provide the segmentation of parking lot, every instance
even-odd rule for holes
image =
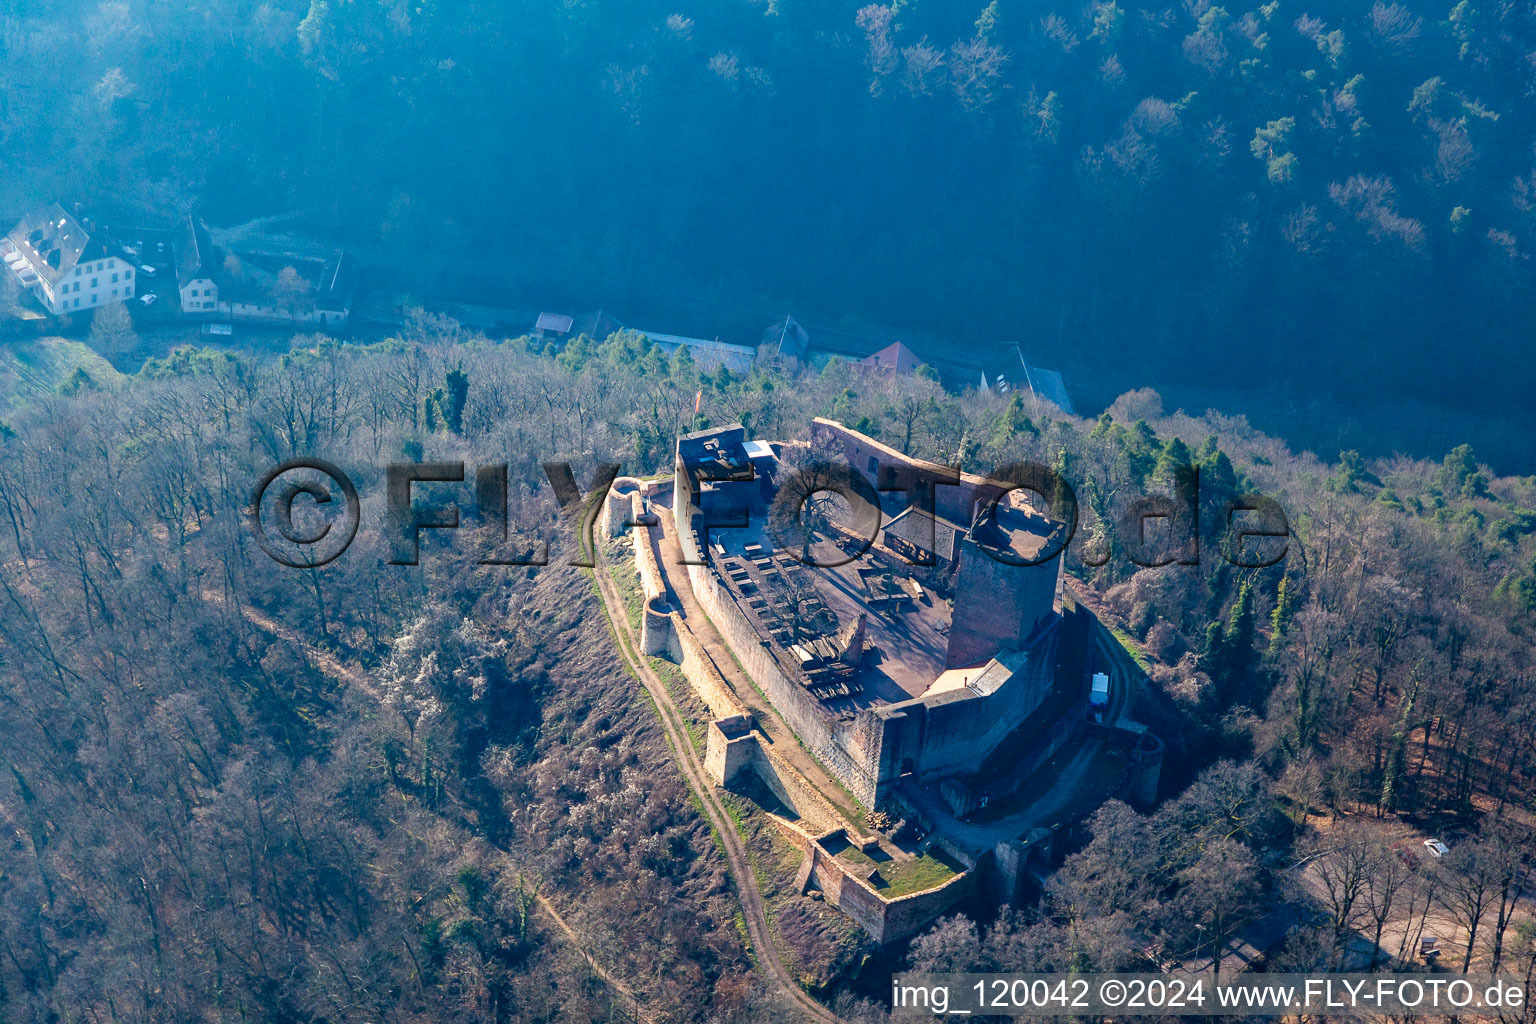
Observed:
[[[125,255],[135,266],[137,283],[135,297],[127,303],[136,322],[156,323],[176,319],[179,315],[179,294],[175,276],[174,233],[157,229],[126,228],[116,233]],[[156,296],[150,303],[143,302],[146,295]]]

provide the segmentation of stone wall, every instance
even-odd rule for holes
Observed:
[[[671,659],[679,665],[684,675],[715,716],[721,717],[750,714],[736,697],[709,655],[703,649],[676,611],[672,611],[673,629],[668,653]]]
[[[806,855],[810,870],[801,869],[807,884],[820,890],[828,903],[854,919],[878,943],[887,943],[910,937],[965,899],[974,891],[979,872],[966,871],[933,888],[891,899],[887,899],[861,879],[851,876],[843,865],[815,839],[807,843]]]
[[[1156,806],[1165,747],[1160,738],[1151,732],[1145,732],[1132,752],[1130,769],[1126,788],[1126,800],[1145,812]]]
[[[947,669],[977,664],[995,656],[999,650],[1020,649],[1052,621],[1061,566],[1059,558],[1031,566],[1008,564],[995,558],[968,536],[959,543],[960,552],[953,611],[945,665]]]
[[[846,783],[857,799],[872,806],[877,800],[879,746],[866,744],[872,733],[867,725],[860,726],[862,718],[844,726],[837,724],[820,702],[781,666],[709,566],[704,564],[693,537],[693,529],[682,513],[675,524],[693,594],[744,669],[765,695],[796,736],[832,773]]]
[[[707,729],[706,750],[704,767],[711,781],[718,786],[727,786],[742,771],[753,767],[757,754],[757,739],[749,718],[744,715],[733,715],[711,721]]]
[[[644,595],[647,599],[664,594],[665,589],[647,527],[643,525],[634,525],[630,530],[634,557],[641,580]],[[629,498],[630,510],[624,513],[626,519],[620,521],[636,521],[644,514],[643,500],[639,494],[631,494]]]
[[[634,559],[640,577],[645,603],[642,619],[642,646],[648,656],[664,656],[679,665],[684,675],[715,716],[722,718],[748,713],[735,696],[710,657],[697,642],[677,611],[665,604],[665,590],[648,526],[636,525],[630,528]],[[644,510],[640,491],[629,495],[632,505],[626,521],[637,522]]]
[[[993,692],[984,694],[964,688],[890,706],[918,719],[919,727],[915,749],[905,734],[897,754],[912,761],[910,768],[923,778],[977,772],[994,749],[1038,711],[1056,686],[1055,660],[1059,637],[1053,631],[1022,656],[1010,653],[1006,666],[1016,666],[1008,679]]]
[[[766,738],[754,728],[748,715],[736,715],[711,721],[707,735],[705,766],[711,780],[715,785],[726,786],[744,770],[752,770],[778,799],[818,832],[848,828],[849,824],[825,797],[790,764],[775,753]],[[871,842],[867,837],[861,837],[860,842]]]
[[[686,679],[716,717],[707,731],[706,766],[716,784],[723,785],[745,765],[750,764],[779,798],[808,820],[830,829],[842,822],[841,815],[799,772],[773,752],[767,739],[752,727],[751,713],[736,697],[714,663],[676,611],[665,603],[665,591],[648,528],[640,525],[631,528],[634,556],[645,599],[642,621],[642,642],[647,654],[664,656],[679,665]],[[637,521],[642,510],[641,493],[631,492],[632,514]],[[665,637],[660,649],[652,650],[653,637]]]
[[[881,944],[910,937],[973,893],[979,875],[972,860],[946,842],[944,849],[970,868],[934,888],[888,900],[862,880],[854,877],[822,846],[818,836],[843,835],[862,848],[875,840],[850,831],[849,824],[818,789],[776,754],[675,609],[666,606],[665,589],[647,526],[631,526],[634,556],[645,599],[641,644],[652,645],[644,638],[665,636],[665,650],[716,716],[708,725],[704,766],[712,782],[723,787],[744,770],[754,771],[775,796],[800,817],[801,824],[770,814],[773,823],[806,851],[797,882],[802,890],[810,884],[821,890],[830,905],[843,911]],[[879,762],[879,727],[873,716],[865,715],[840,731],[820,706],[801,707],[809,698],[773,661],[746,620],[705,565],[688,566],[695,596],[746,667],[783,715],[786,705],[799,711],[784,715],[789,724],[843,779],[855,782],[855,795],[873,806],[879,770],[854,757],[863,754],[861,743],[874,728],[874,761]],[[619,501],[611,494],[606,521],[621,529],[623,522],[639,522],[644,511],[643,490],[630,490]],[[697,560],[690,533],[679,532],[686,558]]]
[[[649,657],[659,657],[668,653],[677,644],[671,608],[664,595],[658,594],[645,599],[642,609],[641,633],[640,644],[642,653]]]
[[[603,529],[608,537],[619,537],[629,522],[638,517],[637,507],[632,502],[632,498],[642,494],[642,482],[632,477],[617,477],[612,484],[603,509]]]
[[[776,795],[808,822],[822,829],[842,827],[847,824],[841,815],[824,796],[798,771],[776,754],[764,737],[759,734],[753,767]]]
[[[810,429],[813,450],[839,455],[847,461],[848,466],[877,488],[894,484],[906,486],[908,478],[929,480],[956,479],[956,470],[908,456],[893,448],[828,419],[815,418]],[[935,513],[964,528],[968,528],[973,520],[978,502],[990,502],[1011,488],[1011,484],[1000,482],[977,474],[959,473],[957,484],[940,484],[934,490]]]
[[[772,823],[803,850],[805,857],[795,883],[801,892],[811,885],[822,891],[828,903],[851,917],[878,942],[889,942],[915,934],[972,893],[978,877],[976,860],[942,837],[933,837],[936,844],[967,869],[933,889],[887,899],[865,881],[850,874],[847,867],[821,845],[835,836],[863,850],[877,843],[874,838],[853,833],[837,812],[801,775],[775,755],[745,715],[710,722],[705,766],[713,782],[723,786],[744,771],[754,771],[778,798],[797,813],[798,823],[769,813]]]

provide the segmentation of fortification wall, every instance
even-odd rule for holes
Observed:
[[[1043,636],[1009,680],[989,695],[964,688],[878,708],[868,716],[884,728],[879,742],[883,766],[882,778],[892,779],[909,770],[925,778],[976,772],[999,745],[1038,712],[1054,691],[1056,683],[1055,663],[1060,639],[1056,631]]]
[[[1143,735],[1132,753],[1128,774],[1127,783],[1124,788],[1128,801],[1141,810],[1150,810],[1156,806],[1161,772],[1164,756],[1164,745],[1161,739],[1150,731]]]
[[[1055,683],[1055,636],[1046,637],[1029,654],[1028,661],[1003,685],[992,694],[983,695],[961,690],[967,698],[926,704],[926,721],[921,750],[916,759],[916,769],[922,776],[976,772],[994,749],[1038,711],[1052,691]]]
[[[875,891],[850,876],[841,864],[818,843],[812,842],[806,852],[811,863],[808,884],[821,890],[827,902],[850,917],[878,942],[883,942],[885,933],[885,903]]]
[[[905,487],[909,477],[930,480],[955,479],[956,470],[906,455],[891,447],[850,429],[838,422],[817,417],[812,421],[811,436],[813,449],[841,455],[852,469],[877,488],[895,483]],[[965,528],[971,524],[977,501],[991,502],[1013,486],[973,473],[959,473],[958,484],[943,484],[936,487],[934,493],[935,513]]]
[[[878,761],[878,745],[871,756],[861,744],[869,735],[868,729],[838,725],[817,700],[779,664],[709,566],[702,564],[703,559],[694,542],[691,523],[675,522],[694,596],[751,678],[759,686],[792,731],[834,775],[843,780],[858,799],[870,806],[876,802],[877,771],[870,770]]]
[[[744,770],[753,770],[775,796],[811,827],[820,832],[849,827],[842,816],[822,794],[791,765],[775,754],[764,736],[754,728],[749,715],[737,715],[711,721],[707,735],[705,766],[712,782],[725,787]],[[860,842],[872,841],[860,836]]]
[[[644,482],[632,477],[617,477],[613,482],[607,496],[602,514],[602,523],[605,533],[611,537],[617,537],[621,535],[627,523],[637,520],[644,504],[634,504],[631,499],[644,495]]]
[[[857,922],[878,943],[886,943],[909,937],[931,924],[934,920],[969,896],[974,890],[979,872],[966,871],[931,889],[890,899],[881,895],[864,881],[851,875],[835,857],[814,840],[809,842],[806,853],[810,866],[806,882],[821,890],[828,902]]]
[[[764,737],[759,734],[753,766],[778,797],[795,810],[802,819],[822,830],[846,826],[843,817],[820,792],[795,769],[775,753]]]
[[[889,942],[909,937],[929,926],[936,919],[970,896],[975,889],[979,873],[973,870],[959,874],[938,887],[896,898],[886,903],[884,930],[878,941]]]
[[[674,610],[672,636],[668,651],[669,657],[679,665],[684,675],[715,716],[720,717],[749,713],[736,697],[713,661]]]
[[[710,657],[683,622],[677,610],[669,608],[664,612],[653,611],[652,602],[664,595],[665,590],[648,527],[638,524],[631,528],[633,554],[646,602],[643,621],[642,645],[648,655],[664,656],[676,663],[715,717],[721,718],[748,713],[735,696]],[[633,504],[633,521],[637,521],[643,509],[639,493],[631,496]],[[657,620],[664,616],[665,624]]]
[[[641,579],[644,596],[648,599],[664,593],[665,589],[648,532],[648,527],[637,525],[630,528],[634,559]],[[624,521],[636,521],[643,513],[643,501],[639,494],[631,494],[628,499],[631,508],[624,513]]]
[[[744,715],[710,722],[705,763],[713,782],[723,785],[743,771],[752,770],[801,819],[798,823],[770,813],[770,820],[787,838],[801,846],[806,859],[797,874],[796,885],[801,892],[809,885],[822,890],[827,902],[850,916],[878,942],[893,941],[915,933],[971,894],[977,881],[976,860],[942,837],[934,837],[937,845],[967,869],[937,887],[893,899],[883,896],[825,849],[818,837],[841,836],[862,850],[876,840],[852,832],[830,804],[791,767],[777,757]]]
[[[830,738],[830,719],[812,696],[792,680],[761,642],[756,632],[708,566],[688,565],[688,575],[696,599],[749,675],[764,691],[786,722],[807,745],[814,749]]]
[[[815,787],[773,751],[763,735],[751,728],[751,712],[738,700],[712,660],[674,609],[660,614],[655,608],[664,598],[665,590],[647,527],[637,525],[631,529],[634,556],[645,599],[642,639],[647,654],[664,654],[677,665],[717,720],[710,725],[706,746],[706,766],[717,784],[724,784],[749,762],[775,794],[804,818],[826,829],[841,825],[841,816]],[[636,520],[643,509],[639,493],[631,495]],[[649,650],[656,636],[664,636],[664,650]],[[721,731],[723,722],[741,723]]]

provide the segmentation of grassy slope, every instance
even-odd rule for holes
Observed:
[[[98,387],[114,386],[123,376],[85,343],[57,337],[0,342],[0,412],[15,408],[39,397],[54,394],[80,369],[84,371]]]

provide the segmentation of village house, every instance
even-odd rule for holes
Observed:
[[[136,288],[136,269],[121,248],[109,242],[103,233],[94,233],[90,218],[78,218],[56,203],[24,215],[0,244],[0,255],[4,258],[8,272],[47,313],[60,316],[134,298]]]
[[[898,340],[860,361],[860,365],[901,375],[911,375],[923,361],[911,349]]]
[[[206,226],[194,217],[187,216],[177,255],[177,278],[182,311],[191,315],[216,311],[218,302],[218,291],[211,262],[213,258],[213,247]]]
[[[194,217],[188,217],[181,234],[177,256],[177,280],[183,314],[323,325],[343,324],[349,319],[357,281],[357,265],[350,255],[342,251],[328,259],[292,254],[255,251],[228,251],[214,245],[206,226]]]

